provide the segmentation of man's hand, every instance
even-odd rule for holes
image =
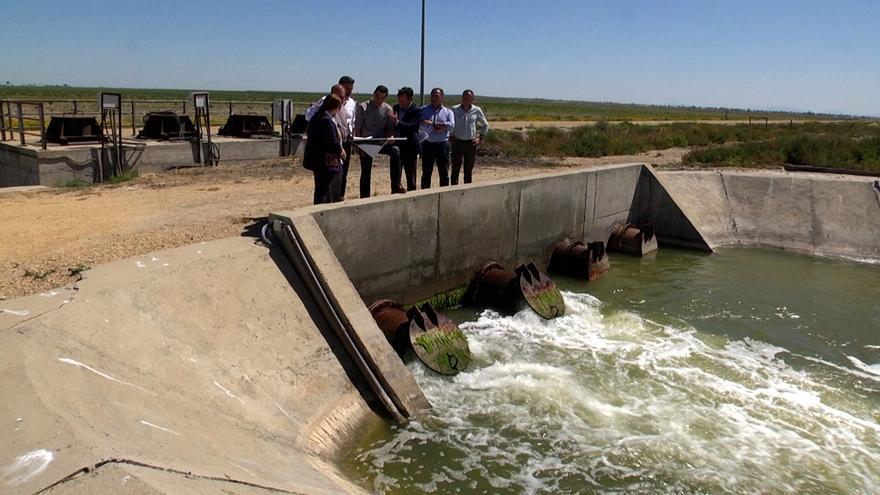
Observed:
[[[341,149],[340,154],[340,158],[343,162],[346,159],[347,155],[344,149]]]
[[[478,135],[475,139],[475,141],[474,139],[475,145],[479,145],[482,141],[483,137]]]
[[[390,121],[391,119],[392,124],[397,125],[398,121],[398,115],[393,112],[392,111],[389,115]]]

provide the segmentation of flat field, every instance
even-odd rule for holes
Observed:
[[[690,106],[674,106],[519,98],[506,98],[477,95],[477,104],[483,107],[489,119],[499,121],[601,121],[661,121],[706,120],[713,121],[758,119],[781,120],[825,120],[846,118],[842,116],[808,113],[772,112],[745,109],[709,108]],[[55,86],[0,86],[0,99],[25,100],[76,99],[82,102],[82,107],[94,112],[96,94],[101,91],[122,93],[124,100],[186,100],[193,90],[187,89],[90,88]],[[322,94],[314,93],[289,91],[249,91],[209,90],[211,99],[215,102],[217,112],[227,112],[226,104],[218,102],[233,101],[242,102],[235,111],[257,111],[268,112],[264,105],[247,105],[246,102],[269,102],[277,98],[291,98],[295,103],[295,111],[302,112],[306,103],[314,101]],[[356,87],[356,100],[362,101],[370,97],[363,87]],[[447,94],[447,104],[458,103],[459,95]],[[57,106],[58,111],[72,111],[72,104],[65,103]],[[397,89],[391,88],[393,95]]]

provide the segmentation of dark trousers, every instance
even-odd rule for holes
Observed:
[[[436,143],[434,142],[424,141],[422,144],[422,165],[421,188],[426,189],[431,187],[432,176],[435,161],[436,161],[440,184],[441,187],[448,186],[449,182],[448,168],[449,162],[449,145],[448,141]]]
[[[344,200],[346,193],[347,181],[347,177],[351,158],[352,144],[353,143],[349,140],[343,142],[343,147],[346,154],[346,157],[342,165],[343,168],[340,181],[340,191],[341,195],[340,198]]]
[[[451,147],[452,160],[451,181],[451,185],[457,185],[462,164],[464,162],[464,184],[472,183],[472,172],[474,167],[476,155],[476,144],[474,140],[452,140]]]
[[[416,149],[401,149],[401,162],[406,179],[406,189],[409,191],[414,191],[418,188],[416,184],[417,178],[417,171],[418,153]],[[392,181],[394,181],[394,177],[392,177]],[[396,182],[392,182],[393,185]]]
[[[338,202],[342,200],[342,192],[341,187],[343,179],[343,173],[339,171],[332,171],[325,168],[320,168],[313,171],[315,184],[314,196],[313,198],[314,204],[318,204]]]
[[[373,158],[364,153],[360,157],[361,168],[360,183],[360,198],[366,198],[371,196],[371,174]],[[380,153],[390,156],[390,166],[392,181],[392,192],[394,192],[395,185],[394,176],[396,171],[397,177],[399,182],[401,168],[400,159],[400,152],[399,147],[387,144],[381,148]]]

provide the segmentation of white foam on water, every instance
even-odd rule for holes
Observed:
[[[361,480],[378,493],[407,493],[411,491],[513,493],[569,493],[587,490],[631,492],[872,492],[880,483],[880,430],[875,403],[823,379],[827,373],[848,380],[880,371],[875,366],[854,364],[859,370],[820,365],[822,373],[792,368],[785,360],[793,356],[786,349],[753,339],[733,341],[687,328],[661,325],[629,312],[603,312],[601,302],[589,295],[565,293],[566,316],[547,322],[529,311],[506,317],[488,310],[461,327],[468,336],[474,360],[471,369],[452,378],[435,375],[416,362],[409,367],[434,407],[429,416],[395,429],[393,436],[355,450],[354,459],[369,473]]]
[[[880,363],[874,364],[867,364],[856,358],[852,356],[847,356],[848,359],[859,369],[877,376],[880,377]]]

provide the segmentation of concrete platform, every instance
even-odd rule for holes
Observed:
[[[101,146],[95,143],[66,145],[50,144],[45,151],[39,145],[29,144],[22,146],[16,142],[0,142],[0,187],[27,186],[35,185],[56,186],[65,182],[76,180],[94,182],[98,176],[99,157]],[[199,147],[191,142],[179,141],[175,142],[126,139],[134,145],[126,148],[126,163],[140,172],[157,172],[177,167],[194,165]],[[212,137],[212,141],[219,149],[221,161],[261,160],[279,157],[281,142],[279,138],[257,139],[247,139],[220,137]],[[138,151],[137,147],[143,145],[143,152]],[[301,153],[304,146],[297,149]]]
[[[234,238],[180,248],[95,267],[74,287],[0,303],[0,493],[33,493],[53,486],[51,493],[343,493],[361,491],[341,478],[329,463],[366,416],[373,414],[334,338],[314,323],[309,299],[301,299],[298,284],[285,260],[247,238]]]

